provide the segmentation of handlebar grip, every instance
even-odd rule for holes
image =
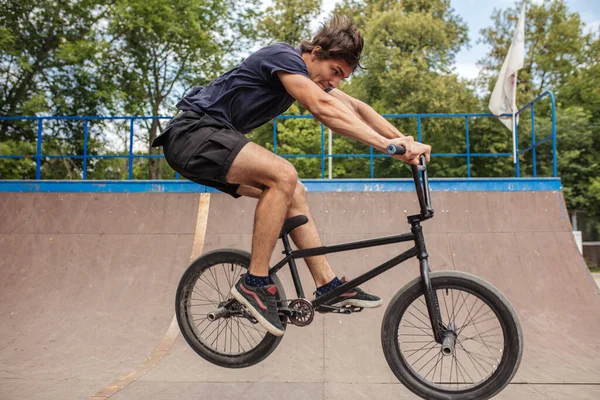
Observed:
[[[405,154],[406,150],[404,146],[400,145],[398,145],[390,144],[387,148],[387,153],[391,155],[401,155]]]

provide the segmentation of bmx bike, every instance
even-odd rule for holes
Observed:
[[[431,272],[421,222],[433,217],[425,157],[421,156],[419,166],[411,165],[420,210],[419,214],[407,216],[412,232],[403,234],[307,249],[292,250],[288,233],[309,220],[302,215],[289,218],[284,222],[280,235],[286,256],[269,270],[270,281],[277,286],[277,304],[282,325],[308,326],[313,320],[315,312],[346,314],[363,311],[360,307],[350,306],[339,307],[331,303],[339,296],[413,257],[419,259],[420,275],[400,289],[389,303],[382,320],[381,341],[387,363],[397,378],[410,390],[423,398],[444,400],[487,399],[497,394],[511,381],[519,366],[523,349],[522,331],[516,313],[502,293],[489,283],[473,275],[457,271]],[[230,289],[249,266],[250,253],[233,249],[220,249],[206,253],[194,261],[182,276],[176,293],[176,315],[181,332],[189,345],[202,357],[212,363],[226,368],[239,368],[251,366],[263,360],[274,351],[282,339],[267,332],[245,308],[230,295]],[[367,272],[343,284],[330,292],[311,301],[306,299],[295,263],[296,259],[390,244],[401,242],[415,242],[413,247]],[[277,274],[287,263],[298,298],[287,298]],[[389,154],[403,154],[404,148],[391,146],[387,149]]]

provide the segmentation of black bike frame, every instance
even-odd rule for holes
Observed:
[[[411,226],[411,232],[403,234],[306,249],[292,251],[288,235],[282,235],[285,258],[270,269],[269,274],[276,273],[288,263],[298,298],[305,298],[295,259],[303,258],[396,243],[413,241],[415,246],[365,273],[345,283],[324,295],[312,301],[314,309],[327,305],[338,296],[362,284],[413,257],[418,257],[420,265],[420,271],[426,304],[433,329],[434,337],[438,343],[442,343],[445,329],[442,323],[437,296],[431,285],[429,274],[428,255],[421,225],[422,221],[433,217],[434,211],[431,206],[430,193],[425,158],[421,155],[421,166],[411,166],[420,208],[420,214],[408,216],[408,222]]]

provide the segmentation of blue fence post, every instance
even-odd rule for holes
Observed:
[[[40,180],[41,178],[41,168],[42,146],[42,139],[43,119],[38,117],[37,145],[36,162],[36,180]]]
[[[531,113],[531,125],[532,147],[532,161],[533,173],[533,177],[537,177],[536,153],[535,134],[534,113],[534,105],[532,102]]]
[[[133,147],[134,127],[134,118],[130,118],[130,135],[129,142],[130,140],[129,153],[129,175],[128,173],[129,178],[127,179],[132,180],[133,178]]]
[[[552,138],[553,146],[552,144],[553,158],[553,176],[556,177],[558,176],[557,169],[557,146],[556,123],[556,106],[555,99],[553,93],[549,91],[549,95],[551,99],[552,111]]]
[[[276,155],[277,153],[277,118],[274,118],[273,123],[273,151]]]
[[[417,128],[418,138],[418,142],[422,142],[421,124],[421,115],[418,115],[417,118]]]
[[[87,172],[87,164],[88,142],[88,134],[89,120],[86,119],[84,122],[84,144],[83,153],[84,151],[83,158],[83,180],[86,180]]]
[[[324,125],[320,123],[321,133],[321,179],[325,179],[325,144]]]
[[[469,117],[467,116],[465,117],[466,131],[466,150],[467,158],[468,178],[472,177],[471,176],[471,161],[470,150],[469,129]]]
[[[374,151],[372,146],[370,146],[370,178],[374,178]]]

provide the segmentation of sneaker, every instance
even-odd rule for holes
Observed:
[[[364,308],[374,308],[378,307],[382,305],[382,300],[378,297],[367,293],[358,287],[355,287],[347,292],[340,295],[329,305],[340,307],[347,305]],[[347,282],[347,278],[343,277],[340,280],[342,284]],[[320,297],[318,293],[316,297]]]
[[[278,314],[276,299],[277,286],[273,285],[267,285],[263,287],[254,287],[250,286],[245,283],[245,274],[243,274],[237,283],[231,288],[231,295],[248,310],[257,321],[270,333],[276,336],[283,336],[284,329]]]

